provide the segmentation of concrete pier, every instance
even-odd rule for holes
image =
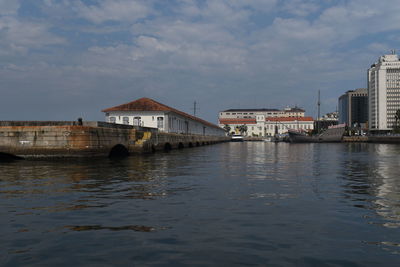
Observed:
[[[101,122],[47,121],[2,121],[0,124],[0,154],[26,158],[37,157],[82,157],[126,155],[134,153],[147,153],[164,150],[198,146],[228,141],[227,137],[196,135],[177,134],[158,132],[157,129]]]

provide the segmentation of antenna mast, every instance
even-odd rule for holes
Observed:
[[[194,101],[194,105],[193,110],[194,116],[196,116],[197,105],[196,101]]]
[[[320,122],[319,124],[320,116],[320,90],[318,90],[318,100],[317,104],[318,108],[317,123],[317,132],[319,132],[319,126]]]

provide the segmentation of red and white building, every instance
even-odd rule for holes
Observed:
[[[157,128],[159,131],[171,133],[196,134],[202,135],[221,136],[225,136],[225,131],[218,126],[199,118],[160,103],[152,99],[146,98],[140,98],[140,99],[124,104],[102,110],[105,114],[105,122],[153,128]]]
[[[312,117],[304,117],[304,110],[299,109],[299,110],[288,113],[277,111],[279,110],[252,110],[242,111],[240,115],[247,112],[246,118],[242,117],[244,116],[233,118],[231,114],[234,113],[238,113],[236,109],[233,113],[231,109],[228,113],[229,116],[222,117],[220,112],[219,122],[219,126],[223,128],[230,127],[230,133],[238,133],[241,126],[245,125],[247,128],[246,136],[256,136],[260,137],[273,136],[276,134],[283,134],[287,133],[289,129],[293,129],[303,131],[312,131],[314,128],[314,121]],[[300,116],[295,116],[296,113],[300,113]],[[270,114],[264,114],[266,113],[272,113]]]

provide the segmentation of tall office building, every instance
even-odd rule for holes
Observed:
[[[358,88],[360,89],[346,91],[346,93],[339,97],[339,122],[340,124],[344,123],[350,127],[359,126],[365,127],[365,125],[368,120],[368,90],[365,88]]]
[[[393,50],[392,54],[381,56],[378,61],[369,68],[368,73],[368,83],[369,105],[369,131],[387,131],[393,129],[396,122],[395,117],[396,110],[400,109],[400,60]]]

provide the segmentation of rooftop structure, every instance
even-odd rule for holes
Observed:
[[[255,118],[259,115],[266,117],[305,117],[305,110],[298,107],[287,107],[282,110],[273,108],[269,109],[268,108],[254,109],[230,109],[219,112],[219,119],[236,118],[234,119],[243,118]]]

